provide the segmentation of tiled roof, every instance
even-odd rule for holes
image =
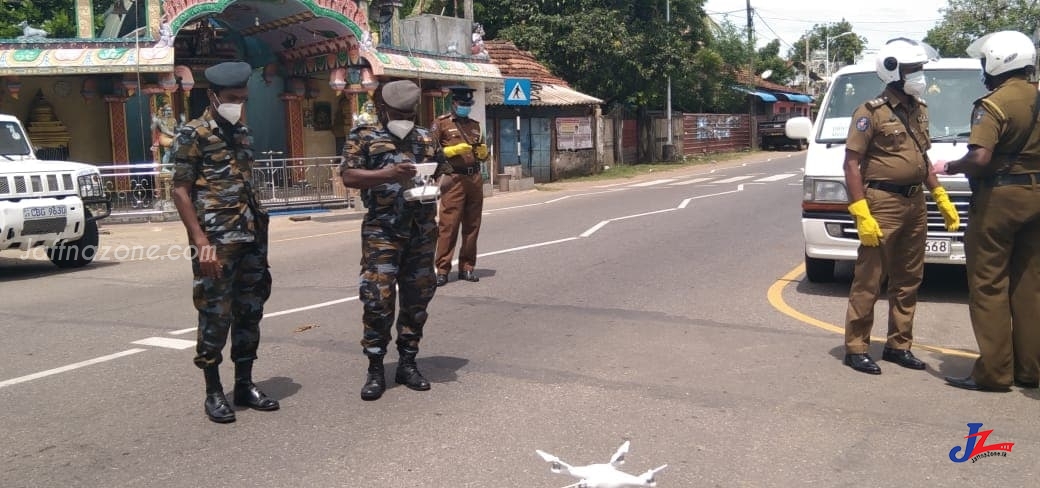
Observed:
[[[793,87],[786,86],[767,81],[756,75],[754,78],[754,85],[758,88],[781,92],[799,94],[807,94]],[[749,71],[746,67],[735,69],[735,75],[737,82],[743,85],[748,85],[751,79]]]
[[[535,83],[551,84],[568,87],[568,82],[552,74],[548,69],[538,62],[530,52],[520,50],[517,46],[510,41],[504,40],[488,40],[484,42],[492,63],[498,67],[503,77],[516,78],[529,78]]]

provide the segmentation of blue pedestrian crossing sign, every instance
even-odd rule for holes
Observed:
[[[506,78],[504,85],[504,105],[530,105],[531,97],[531,80],[524,78]]]

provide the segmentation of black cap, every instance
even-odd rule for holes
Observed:
[[[204,73],[206,79],[212,84],[220,87],[231,88],[245,87],[252,73],[252,67],[247,63],[238,61],[240,62],[224,62],[207,68]]]
[[[474,104],[473,94],[476,89],[463,85],[447,86],[446,88],[450,90],[452,94],[452,100],[461,104]]]

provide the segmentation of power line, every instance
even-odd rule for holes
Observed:
[[[794,48],[794,46],[781,37],[766,21],[755,9],[754,13],[759,19],[762,23],[775,37],[778,40],[783,44],[792,49]]]

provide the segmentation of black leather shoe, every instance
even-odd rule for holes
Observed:
[[[1040,382],[1036,381],[1023,381],[1016,379],[1013,384],[1019,388],[1032,389],[1040,388]]]
[[[881,369],[872,359],[868,354],[846,354],[843,362],[854,370],[875,375],[881,374]]]
[[[446,274],[437,274],[436,282],[436,286],[438,287],[446,285],[448,282],[448,275]]]
[[[399,349],[400,357],[399,363],[395,375],[395,382],[404,385],[412,390],[421,391],[429,390],[431,387],[430,383],[424,378],[417,368],[416,359],[417,352]]]
[[[977,384],[974,379],[969,375],[969,376],[961,378],[962,377],[952,377],[948,376],[944,379],[952,386],[966,390],[979,391],[985,391],[1004,392],[1009,391],[1009,388],[995,388]]]
[[[236,384],[234,392],[234,401],[236,405],[262,411],[272,411],[280,409],[279,403],[265,395],[255,384],[250,383],[244,385]]]
[[[369,401],[377,400],[382,396],[386,389],[385,373],[382,356],[370,356],[368,369],[366,379],[361,391],[361,396],[362,400]]]
[[[479,279],[472,270],[467,271],[459,271],[459,275],[458,277],[460,281],[463,280],[473,282],[478,282]]]
[[[926,364],[914,356],[910,350],[901,350],[888,348],[886,347],[883,352],[882,360],[896,363],[906,368],[918,370],[923,370],[926,368]]]
[[[205,412],[210,420],[217,423],[229,423],[235,421],[235,413],[231,408],[223,392],[215,392],[213,393],[208,393],[204,404]]]

